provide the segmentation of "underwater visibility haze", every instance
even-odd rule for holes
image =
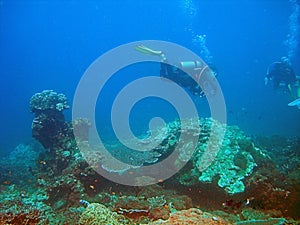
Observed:
[[[187,0],[43,1],[1,0],[0,5],[0,84],[1,88],[0,171],[0,224],[300,224],[300,50],[300,0]]]

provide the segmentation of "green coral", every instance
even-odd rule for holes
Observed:
[[[224,189],[227,193],[232,194],[243,192],[245,188],[243,181],[247,176],[251,175],[254,169],[257,165],[256,160],[261,157],[265,157],[241,131],[237,126],[228,126],[210,118],[202,119],[194,118],[180,121],[175,121],[168,123],[166,127],[162,128],[158,128],[152,132],[152,137],[149,143],[160,141],[154,150],[161,154],[162,156],[170,154],[175,148],[179,149],[177,158],[174,163],[175,168],[181,168],[184,164],[189,163],[193,166],[189,166],[189,170],[186,169],[181,172],[179,178],[180,183],[188,186],[196,184],[198,182],[211,183],[217,178],[218,186]],[[146,145],[147,143],[142,143]],[[191,158],[191,163],[189,161]]]
[[[156,196],[148,198],[147,200],[150,205],[150,208],[162,207],[163,206],[166,204],[166,200],[164,196],[165,195],[160,195],[162,196]]]
[[[98,203],[91,203],[82,214],[79,221],[79,224],[86,225],[86,224],[93,225],[101,225],[106,224],[115,225],[119,225],[123,224],[119,221],[119,216],[117,213],[113,212],[103,205]]]
[[[212,182],[214,177],[219,176],[218,186],[225,189],[228,193],[232,194],[242,192],[244,191],[245,187],[242,181],[245,177],[250,175],[256,165],[252,156],[248,152],[244,152],[237,147],[233,148],[226,146],[220,149],[216,158],[210,166],[200,174],[199,181],[204,182]],[[238,157],[243,157],[243,158],[244,164],[240,165],[239,166],[235,164],[235,159]],[[199,162],[201,158],[199,157],[196,163],[200,163]]]
[[[188,170],[186,169],[181,172],[179,179],[180,183],[188,186],[196,184],[197,182],[212,183],[215,178],[218,178],[218,186],[224,189],[227,193],[232,194],[243,192],[245,188],[243,181],[246,177],[252,174],[253,170],[257,165],[254,157],[259,156],[264,157],[261,153],[246,136],[242,133],[238,127],[234,126],[228,126],[210,118],[203,119],[193,118],[169,123],[163,128],[158,128],[152,132],[152,136],[150,143],[159,140],[160,144],[154,149],[163,156],[168,154],[173,151],[175,147],[180,150],[174,164],[177,169],[191,160],[192,167]]]
[[[224,125],[210,119],[199,120],[202,129],[199,135],[199,140],[194,154],[192,158],[193,167],[192,169],[181,174],[179,180],[183,185],[191,185],[195,184],[195,177],[197,177],[199,182],[212,183],[215,178],[217,179],[218,186],[224,189],[227,193],[232,194],[243,192],[245,188],[243,181],[246,177],[252,174],[253,170],[257,165],[252,155],[253,153],[244,148],[239,144],[241,140],[245,140],[249,141],[245,135],[236,127],[227,126],[225,135],[222,143],[219,142],[218,138],[213,138],[211,134],[218,135],[219,130],[224,129]],[[250,148],[258,154],[260,152],[254,147]],[[188,129],[193,129],[193,125],[192,123]],[[188,142],[184,145],[189,146]]]

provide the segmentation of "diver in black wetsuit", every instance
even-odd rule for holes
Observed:
[[[266,77],[265,78],[265,84],[266,86],[271,79],[272,79],[274,88],[277,89],[281,86],[283,86],[287,88],[289,93],[294,100],[295,98],[292,88],[292,85],[296,83],[296,76],[292,67],[291,66],[290,60],[286,57],[282,57],[280,61],[278,62],[274,62],[269,66]]]
[[[171,80],[175,82],[183,87],[187,88],[195,95],[203,96],[204,94],[199,86],[196,81],[185,72],[184,71],[179,68],[181,68],[185,66],[189,63],[192,67],[196,68],[199,63],[198,61],[185,62],[181,62],[184,64],[181,67],[181,63],[178,67],[168,64],[167,61],[166,61],[161,63],[160,74],[161,77],[164,78]],[[197,79],[198,77],[197,78],[198,75],[196,70],[192,71],[188,71],[193,77]]]
[[[136,50],[146,54],[156,55],[161,57],[160,77],[171,80],[184,87],[188,89],[195,95],[202,97],[205,95],[204,91],[200,88],[199,83],[203,84],[206,78],[207,81],[207,76],[216,76],[217,72],[215,70],[211,70],[207,65],[198,61],[187,61],[181,62],[175,66],[169,64],[165,55],[163,51],[158,51],[154,50],[142,45],[138,45],[140,46],[136,46]],[[190,75],[186,74],[189,73]]]

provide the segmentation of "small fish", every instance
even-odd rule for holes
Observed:
[[[249,205],[250,204],[250,200],[251,202],[254,198],[255,197],[250,197],[246,199],[245,205]]]
[[[8,180],[7,180],[3,182],[4,185],[8,185],[12,182]]]
[[[88,201],[81,199],[80,198],[79,203],[85,206],[86,207],[88,207],[90,203]]]
[[[45,161],[41,160],[40,163],[41,164],[46,165],[47,163]]]

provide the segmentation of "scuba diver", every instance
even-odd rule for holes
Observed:
[[[269,67],[267,71],[267,74],[265,78],[265,84],[266,86],[271,79],[273,82],[274,89],[277,89],[282,86],[286,87],[292,99],[295,99],[294,93],[292,89],[292,85],[295,85],[297,82],[296,76],[292,67],[291,66],[290,60],[286,57],[282,57],[280,61],[278,62],[273,62]],[[299,83],[298,86],[298,97],[300,97],[300,92]]]
[[[169,64],[165,54],[163,51],[155,50],[149,48],[143,45],[139,45],[134,48],[138,51],[147,54],[159,56],[161,58],[160,71],[160,76],[167,79],[171,80],[184,87],[190,90],[193,94],[202,97],[206,95],[199,85],[199,83],[206,85],[207,78],[206,80],[204,75],[216,77],[217,73],[216,70],[211,70],[205,63],[197,61],[187,61],[181,62],[175,66]],[[218,88],[213,87],[213,92]],[[188,76],[187,72],[190,74]]]

